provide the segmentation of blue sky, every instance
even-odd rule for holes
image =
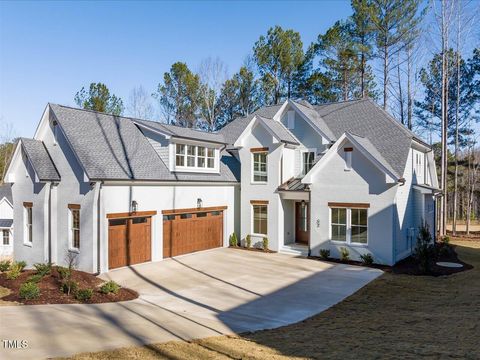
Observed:
[[[236,2],[82,2],[0,2],[0,115],[4,123],[12,123],[17,136],[32,136],[44,108],[48,102],[70,105],[74,105],[73,97],[80,88],[92,82],[103,82],[126,103],[132,87],[142,85],[149,93],[155,90],[163,75],[174,61],[185,61],[194,71],[202,59],[219,56],[226,63],[230,74],[236,72],[260,35],[265,34],[268,28],[278,24],[285,28],[292,28],[300,32],[305,45],[309,44],[336,21],[351,14],[350,1],[317,1],[296,2],[282,1],[256,2],[252,1]]]

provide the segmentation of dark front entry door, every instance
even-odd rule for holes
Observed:
[[[295,228],[296,242],[299,243],[308,244],[309,242],[310,233],[309,214],[309,204],[307,203],[302,204],[300,201],[295,204]]]

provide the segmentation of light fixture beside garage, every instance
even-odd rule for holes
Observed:
[[[138,202],[135,200],[134,199],[131,203],[131,208],[133,213],[134,211],[134,213],[138,211]]]
[[[202,208],[203,204],[203,200],[201,198],[197,198],[197,207],[198,209]]]

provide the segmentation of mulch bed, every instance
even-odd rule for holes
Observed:
[[[421,273],[418,267],[416,260],[411,256],[408,257],[402,260],[393,266],[381,265],[378,264],[366,265],[359,261],[355,261],[351,260],[347,261],[342,261],[339,259],[330,258],[327,260],[317,256],[310,256],[309,258],[317,260],[330,262],[340,264],[369,267],[383,270],[383,271],[395,274],[420,275],[431,276],[437,277],[440,276],[444,276],[472,269],[473,266],[459,259],[455,250],[455,246],[451,246],[451,251],[447,253],[441,253],[431,266],[431,271],[427,274]],[[463,268],[450,268],[436,265],[436,262],[451,262],[463,264]],[[436,244],[437,249],[443,245]]]
[[[269,249],[265,250],[263,248],[251,247],[233,246],[229,246],[229,248],[236,249],[251,251],[261,252],[266,253],[275,253],[277,252]]]
[[[6,277],[6,273],[0,273],[0,286],[4,287],[11,290],[10,294],[1,299],[5,301],[15,301],[27,305],[50,304],[67,304],[86,303],[90,304],[114,302],[132,300],[138,297],[138,293],[128,288],[120,288],[117,294],[110,293],[104,294],[100,292],[100,287],[104,282],[95,276],[85,272],[73,270],[72,280],[78,283],[78,289],[83,289],[90,288],[94,290],[92,296],[89,300],[83,301],[77,300],[73,294],[68,295],[60,291],[61,281],[56,267],[52,267],[51,273],[43,277],[37,284],[40,290],[40,298],[33,300],[27,300],[19,298],[19,289],[22,284],[26,282],[28,277],[35,274],[35,270],[24,270],[17,279],[9,280]]]

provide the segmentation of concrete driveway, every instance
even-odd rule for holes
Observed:
[[[216,249],[154,263],[144,264],[116,270],[102,276],[134,289],[140,293],[140,298],[131,302],[91,305],[49,305],[0,307],[0,339],[28,340],[28,348],[18,350],[6,350],[1,343],[0,358],[26,358],[30,359],[60,356],[82,352],[109,349],[132,345],[198,338],[278,327],[303,320],[328,308],[356,291],[381,274],[380,270],[344,265],[337,265],[280,254],[267,254],[234,249]]]

